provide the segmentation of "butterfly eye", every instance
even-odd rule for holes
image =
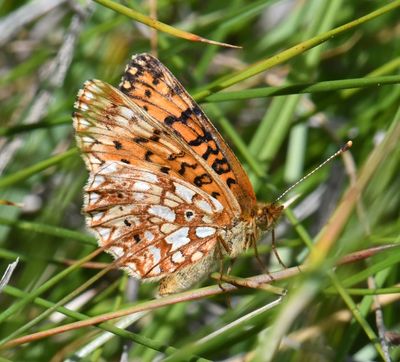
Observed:
[[[195,213],[191,210],[186,210],[184,216],[185,216],[185,220],[189,222],[193,220],[195,216]]]

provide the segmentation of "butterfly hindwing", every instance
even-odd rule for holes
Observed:
[[[90,177],[86,187],[85,206],[84,210],[87,215],[87,225],[95,231],[99,239],[99,244],[116,258],[118,265],[128,270],[131,275],[143,279],[158,279],[184,268],[189,264],[196,263],[216,247],[217,239],[217,231],[220,224],[228,221],[222,205],[219,201],[182,180],[120,162],[112,162],[107,161]]]

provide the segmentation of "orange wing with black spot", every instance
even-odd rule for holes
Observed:
[[[153,118],[167,127],[186,144],[188,150],[198,156],[208,170],[199,181],[195,184],[207,192],[213,192],[208,185],[215,179],[224,187],[224,195],[219,200],[224,203],[225,199],[233,205],[236,201],[240,207],[240,213],[242,217],[249,215],[255,206],[256,200],[253,188],[246,174],[237,158],[204,113],[179,82],[161,62],[149,54],[140,54],[133,57],[126,69],[120,85],[121,91],[128,95],[135,103],[150,114]],[[214,196],[219,197],[214,189]]]

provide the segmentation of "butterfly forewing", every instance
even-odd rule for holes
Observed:
[[[202,158],[204,164],[208,166],[208,172],[204,179],[205,184],[209,178],[221,181],[228,191],[233,194],[230,200],[231,204],[239,203],[240,207],[240,214],[245,217],[250,214],[254,208],[256,201],[253,189],[247,176],[236,157],[206,116],[178,81],[164,65],[155,58],[147,54],[141,54],[133,57],[126,70],[120,85],[120,89],[134,100],[140,106],[148,112],[151,116],[171,129],[184,141],[191,151]],[[203,188],[203,184],[199,182],[198,186]]]

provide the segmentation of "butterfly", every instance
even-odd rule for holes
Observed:
[[[188,288],[208,274],[222,254],[235,257],[258,240],[262,231],[269,229],[281,215],[283,206],[273,203],[258,203],[253,188],[245,171],[232,151],[204,113],[179,82],[159,60],[148,54],[134,55],[126,68],[118,89],[100,80],[88,80],[78,93],[73,120],[77,144],[80,148],[89,173],[88,183],[85,188],[84,211],[88,228],[95,232],[100,246],[115,257],[118,266],[136,278],[148,281],[160,281],[159,294],[164,295],[178,292]]]

